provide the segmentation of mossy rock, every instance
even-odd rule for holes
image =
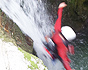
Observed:
[[[0,10],[0,27],[1,31],[3,31],[2,37],[3,37],[4,34],[5,37],[5,34],[7,38],[4,39],[8,41],[7,37],[8,38],[11,38],[15,40],[16,45],[20,46],[21,48],[30,53],[32,53],[33,49],[33,45],[32,42],[34,42],[30,39],[32,38],[30,38],[22,33],[22,32],[18,26],[10,19],[8,18],[10,17],[8,17],[4,14],[5,13]]]
[[[87,14],[88,10],[88,0],[79,0],[81,1],[77,0],[67,0],[68,8],[68,12],[69,10],[70,15],[72,18],[73,19],[77,19],[75,20],[79,19],[78,20],[86,21],[86,19],[88,19],[87,15],[88,17],[88,12]]]
[[[33,70],[40,70],[41,69],[40,66],[40,64],[43,69],[41,70],[47,70],[46,66],[43,64],[42,60],[41,60],[35,56],[31,54],[26,52],[19,47],[18,50],[19,50],[24,54],[24,58],[28,60],[31,64],[30,67],[28,64],[28,68],[32,69]]]

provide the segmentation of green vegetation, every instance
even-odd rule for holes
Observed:
[[[6,42],[11,42],[15,45],[17,46],[15,40],[8,35],[5,34],[3,30],[0,30],[0,39],[1,39]]]
[[[37,69],[38,68],[37,64],[36,64],[32,61],[31,61],[31,57],[38,58],[34,56],[33,55],[26,52],[20,48],[17,49],[20,50],[23,54],[24,52],[24,58],[31,62],[31,64],[32,65],[27,67],[29,68],[33,68],[31,69],[36,68]]]
[[[31,66],[28,65],[28,68],[31,68],[32,70],[39,69],[37,64],[41,63],[41,65],[45,65],[43,63],[40,59],[33,55],[26,52],[19,47],[18,50],[19,50],[24,54],[24,58],[28,60],[31,64]],[[32,60],[33,58],[36,62],[36,63],[33,61]],[[44,66],[44,67],[45,67],[46,66]]]

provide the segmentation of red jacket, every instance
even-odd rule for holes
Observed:
[[[58,19],[56,21],[54,28],[55,28],[55,32],[53,36],[52,37],[53,40],[57,46],[58,54],[62,59],[63,60],[63,64],[66,69],[67,70],[71,70],[71,68],[69,64],[69,60],[70,61],[68,57],[67,56],[68,49],[67,48],[62,41],[61,37],[63,36],[60,35],[61,29],[61,21],[63,8],[59,8],[58,11]]]

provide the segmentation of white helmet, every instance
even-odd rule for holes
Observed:
[[[63,26],[61,29],[61,32],[65,38],[69,41],[71,41],[76,38],[76,34],[71,27],[67,26]]]

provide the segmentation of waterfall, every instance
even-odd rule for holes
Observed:
[[[51,29],[54,29],[52,22],[53,23],[52,17],[45,8],[44,5],[41,0],[0,0],[0,7],[3,12],[5,12],[6,15],[16,23],[24,34],[29,36],[34,42],[34,46],[33,47],[37,53],[38,57],[42,59],[44,63],[48,68],[50,70],[63,70],[63,66],[59,60],[57,59],[53,61],[52,60],[45,50],[44,51],[42,41],[45,41],[44,37],[45,35],[49,35],[51,33]]]
[[[3,0],[5,1],[0,0],[0,5],[1,3],[0,7],[13,21],[17,24],[24,34],[26,34],[30,37],[31,37],[33,41],[38,41],[43,38],[43,35],[41,35],[45,32],[48,32],[45,34],[49,33],[50,30],[48,30],[52,28],[51,21],[50,21],[48,16],[46,16],[48,15],[44,13],[46,13],[43,5],[41,1],[33,0],[34,1],[28,0],[24,0],[26,1],[20,0]]]

